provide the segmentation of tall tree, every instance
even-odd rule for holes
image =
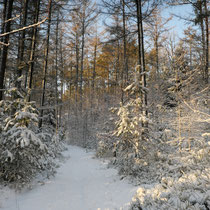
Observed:
[[[205,76],[204,78],[206,83],[208,83],[209,71],[208,73],[209,69],[209,12],[207,6],[207,2],[208,1],[204,0],[204,4],[205,18],[206,35],[206,56],[205,71]]]
[[[59,42],[58,44],[59,34],[59,25],[60,21],[59,19],[60,11],[58,8],[57,13],[56,27],[55,36],[56,36],[55,41],[56,48],[55,51],[56,49],[55,64],[55,90],[56,94],[55,98],[56,110],[56,131],[57,133],[57,129],[59,125],[58,112],[58,101],[59,97],[58,90],[58,46]]]
[[[45,99],[46,85],[47,74],[48,66],[48,62],[49,46],[50,33],[51,25],[51,20],[52,4],[52,0],[49,0],[48,7],[48,22],[46,38],[45,51],[44,57],[43,74],[44,76],[42,82],[42,88],[41,103],[41,107],[43,107],[45,103]],[[40,116],[39,127],[42,127],[42,121],[43,113],[43,109],[41,109]]]
[[[3,98],[4,80],[6,69],[7,60],[8,52],[8,46],[10,34],[8,34],[3,37],[3,41],[5,45],[3,47],[0,66],[0,100],[4,99]],[[7,6],[6,15],[5,33],[6,33],[10,32],[11,20],[13,8],[13,4],[14,0],[9,0],[8,3],[8,7],[7,5],[7,1],[3,2],[5,3],[5,6]]]
[[[19,48],[18,52],[17,67],[17,78],[20,78],[22,75],[22,69],[26,66],[22,63],[24,62],[25,44],[25,40],[26,30],[22,30],[20,33]],[[23,22],[19,25],[21,25],[21,28],[25,27],[27,23],[28,8],[28,4],[29,0],[24,0],[23,9],[23,19],[20,21]],[[17,79],[16,85],[20,90],[21,86],[21,80],[19,79]]]
[[[6,0],[4,0],[3,4],[2,19],[1,24],[2,22],[1,29],[1,34],[3,34],[5,30],[5,22],[6,18],[7,4],[8,1]],[[1,40],[1,46],[3,43],[3,37],[1,37],[0,42]],[[2,45],[0,48],[0,59],[1,57],[1,52],[2,50],[1,49]]]
[[[162,18],[160,12],[161,12],[160,9],[157,8],[153,10],[149,19],[148,19],[146,27],[145,26],[146,32],[146,36],[147,34],[152,43],[153,48],[152,51],[152,53],[154,49],[154,53],[151,55],[154,55],[155,65],[155,69],[154,76],[155,80],[159,78],[160,78],[160,55],[159,57],[161,47],[163,46],[164,41],[166,38],[166,34],[170,29],[166,27],[166,24],[173,18],[171,17],[170,17],[166,19]]]
[[[33,30],[32,34],[32,38],[30,50],[30,55],[28,69],[28,81],[26,81],[25,86],[26,88],[26,85],[28,89],[31,90],[32,86],[33,77],[35,57],[35,53],[37,41],[37,31],[38,31],[37,27],[34,27]],[[35,3],[35,8],[34,23],[37,23],[39,20],[40,5],[40,1],[42,0],[37,0]],[[30,101],[30,93],[29,96],[28,100]]]
[[[205,0],[180,0],[174,1],[176,0],[171,0],[169,1],[171,5],[191,5],[194,10],[195,15],[194,18],[188,18],[188,22],[189,21],[195,24],[199,24],[200,25],[201,33],[202,40],[204,61],[204,65],[201,65],[203,74],[203,78],[206,83],[208,83],[208,79],[209,75],[208,71],[209,65],[209,27],[208,22],[209,14],[207,6],[207,1]]]
[[[142,7],[142,1],[140,0],[136,0],[137,14],[138,33],[138,49],[139,61],[138,59],[139,67],[139,71],[141,77],[142,89],[141,95],[142,99],[142,112],[143,116],[147,117],[147,101],[146,84],[146,75],[145,60],[144,43],[144,37],[143,24]],[[141,126],[146,127],[147,127],[147,123],[146,125],[143,121]]]

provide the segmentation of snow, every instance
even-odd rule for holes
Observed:
[[[129,204],[137,189],[138,188],[130,184],[129,184],[127,180],[120,180],[116,170],[114,169],[107,168],[107,162],[96,159],[94,159],[94,152],[87,152],[83,149],[73,146],[69,146],[68,151],[65,152],[65,156],[70,156],[70,158],[59,168],[57,173],[54,178],[48,180],[42,185],[34,187],[32,190],[28,190],[20,193],[14,193],[14,191],[8,190],[4,193],[0,193],[0,209],[3,210],[57,210],[111,210],[118,209],[125,210],[129,208]]]

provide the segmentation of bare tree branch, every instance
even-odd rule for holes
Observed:
[[[0,41],[0,45],[9,46],[9,42],[8,44]]]
[[[39,25],[40,25],[45,22],[48,18],[47,18],[43,19],[43,20],[39,22],[25,27],[11,31],[3,34],[0,34],[0,38],[1,37],[11,34],[17,33],[17,32],[25,30],[30,28],[35,27]]]
[[[16,15],[14,18],[11,18],[5,21],[4,23],[6,23],[10,21],[12,21],[20,17],[20,15]]]

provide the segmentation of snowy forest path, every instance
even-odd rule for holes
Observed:
[[[88,152],[81,148],[73,146],[69,146],[68,150],[64,154],[71,157],[59,168],[55,177],[48,181],[42,186],[38,186],[31,190],[11,197],[7,201],[1,210],[117,210],[124,210],[128,209],[128,205],[136,191],[137,187],[134,187],[125,180],[121,180],[115,169],[107,169],[107,163],[100,160],[94,159],[94,153]]]

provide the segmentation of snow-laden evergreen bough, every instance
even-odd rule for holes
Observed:
[[[39,114],[38,110],[34,102],[27,102],[19,93],[19,97],[14,98],[14,100],[2,100],[0,103],[0,108],[1,112],[0,117],[0,163],[0,180],[2,181],[20,183],[30,182],[38,173],[47,172],[48,175],[54,173],[54,166],[53,159],[56,155],[55,146],[56,148],[58,144],[57,135],[54,139],[52,132],[44,133],[40,132],[39,127],[38,129]],[[12,89],[10,93],[18,93],[17,89]]]
[[[140,96],[143,91],[148,91],[142,87],[139,80],[139,76],[138,72],[135,72],[134,81],[128,86],[124,90],[127,94],[129,98],[126,98],[124,103],[120,103],[120,106],[117,108],[112,108],[111,111],[117,115],[116,126],[112,136],[110,136],[110,141],[105,140],[99,142],[97,154],[100,156],[103,156],[103,154],[107,153],[107,149],[112,150],[115,157],[112,162],[116,166],[117,166],[121,175],[126,175],[137,176],[139,170],[141,170],[142,164],[145,165],[144,157],[148,156],[148,151],[150,151],[151,156],[154,149],[154,144],[150,134],[149,133],[150,128],[146,128],[142,125],[148,124],[152,124],[151,119],[143,114],[143,106],[142,101]]]

